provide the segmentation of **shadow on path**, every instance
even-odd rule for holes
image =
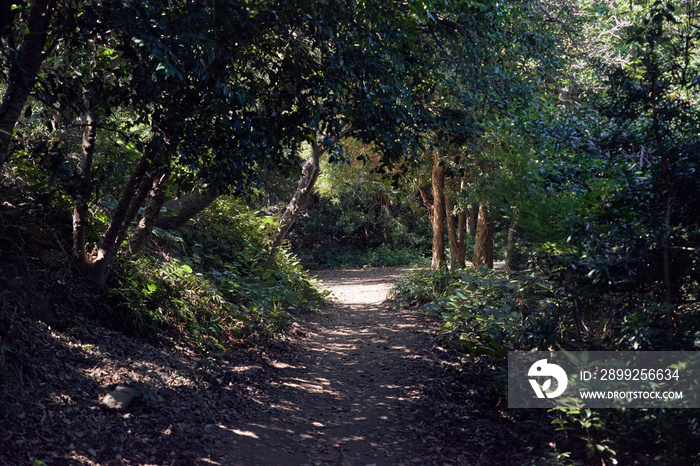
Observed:
[[[337,298],[337,302],[311,317],[302,327],[304,335],[296,349],[268,355],[269,378],[260,398],[261,414],[253,420],[247,419],[220,428],[225,434],[222,464],[243,465],[331,465],[342,453],[353,465],[444,464],[504,464],[503,443],[513,442],[509,428],[503,430],[501,440],[490,433],[487,437],[473,430],[481,428],[473,422],[476,407],[468,398],[478,397],[478,390],[457,387],[464,397],[457,404],[440,387],[439,376],[445,372],[424,320],[405,310],[398,310],[383,302],[387,292],[402,269],[323,272],[319,277]],[[494,421],[507,426],[511,421],[501,419]]]

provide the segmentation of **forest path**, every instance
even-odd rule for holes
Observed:
[[[257,400],[261,404],[256,413],[220,426],[219,452],[220,464],[233,465],[428,465],[507,464],[515,453],[512,421],[503,418],[495,408],[484,408],[479,400],[479,381],[459,371],[449,376],[450,363],[445,356],[446,350],[435,346],[424,319],[406,310],[397,309],[385,302],[388,291],[405,268],[322,271],[319,277],[335,298],[333,303],[295,327],[297,335],[294,344],[271,349],[264,357],[268,364]]]

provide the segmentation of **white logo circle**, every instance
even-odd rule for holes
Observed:
[[[538,398],[555,398],[561,395],[566,389],[568,382],[568,378],[566,372],[559,366],[555,364],[547,362],[547,359],[542,359],[535,362],[530,368],[528,372],[528,376],[533,377],[548,377],[541,386],[536,379],[528,379],[535,393]],[[552,379],[556,379],[556,390],[550,391]]]

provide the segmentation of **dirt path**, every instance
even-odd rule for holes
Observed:
[[[0,336],[0,373],[8,360],[14,361],[16,383],[9,385],[8,397],[0,392],[0,465],[40,464],[55,465],[287,466],[448,465],[516,465],[526,444],[521,429],[497,406],[506,404],[485,390],[485,377],[472,374],[460,360],[460,355],[440,347],[423,318],[384,302],[388,290],[403,270],[399,269],[370,269],[326,272],[318,274],[337,300],[319,312],[306,313],[287,338],[228,352],[203,354],[188,347],[173,347],[172,343],[133,338],[74,316],[75,325],[62,332],[6,309],[0,311],[0,327],[11,333],[24,333],[31,346],[17,346]],[[130,387],[137,397],[125,411],[106,410],[100,401],[118,385]]]
[[[424,320],[404,310],[394,309],[383,301],[402,269],[371,269],[322,272],[319,277],[336,298],[335,302],[297,328],[299,336],[295,349],[282,348],[267,355],[269,366],[269,381],[257,400],[263,405],[255,419],[240,419],[227,426],[219,425],[224,436],[221,440],[221,464],[240,465],[410,465],[505,464],[509,456],[503,447],[513,440],[508,420],[499,419],[494,410],[485,414],[478,407],[478,390],[453,377],[446,376],[444,359],[435,347]]]

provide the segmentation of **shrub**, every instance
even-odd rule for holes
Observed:
[[[662,327],[653,323],[662,317],[664,310],[649,300],[646,305],[629,303],[635,309],[644,308],[646,312],[613,312],[603,309],[581,316],[587,305],[581,301],[582,296],[540,277],[541,273],[529,271],[512,274],[481,268],[470,268],[451,272],[447,270],[417,270],[400,278],[393,290],[393,296],[404,305],[420,306],[421,311],[441,322],[440,335],[446,342],[472,358],[474,370],[491,379],[490,388],[499,392],[498,398],[505,397],[506,358],[508,350],[587,349],[655,349],[666,339]],[[545,457],[532,464],[559,464],[564,465],[587,464],[689,464],[700,457],[697,448],[700,438],[696,413],[691,410],[608,410],[584,409],[572,400],[548,412],[513,412],[521,421],[538,425],[530,440],[534,444],[550,445],[542,453]],[[679,320],[683,328],[694,329],[697,322],[690,317],[698,313],[689,309]],[[593,302],[611,304],[620,297],[608,294],[602,297],[588,297]],[[586,319],[585,332],[577,328],[577,320]],[[690,333],[697,343],[697,332]],[[606,325],[616,329],[608,332]]]
[[[110,285],[110,295],[117,313],[111,320],[121,323],[124,330],[140,333],[151,332],[165,325],[177,329],[182,336],[200,345],[222,346],[253,336],[267,335],[283,329],[293,321],[293,311],[318,307],[323,300],[323,295],[317,288],[317,284],[302,268],[292,255],[284,249],[271,252],[267,245],[267,230],[275,225],[267,218],[258,216],[239,201],[228,199],[218,201],[214,207],[198,219],[194,226],[181,235],[174,232],[158,230],[156,246],[149,256],[134,260],[122,261]]]
[[[501,271],[492,270],[484,267],[474,267],[454,271],[425,269],[410,273],[399,280],[392,291],[392,295],[405,305],[419,305],[427,315],[439,318],[442,323],[441,334],[446,341],[463,351],[475,356],[479,355],[494,356],[503,364],[508,349],[522,348],[527,338],[532,344],[533,323],[542,321],[546,308],[552,305],[553,291],[550,284],[526,273],[510,276]],[[552,339],[552,335],[544,335],[540,330],[538,334],[542,342]]]

